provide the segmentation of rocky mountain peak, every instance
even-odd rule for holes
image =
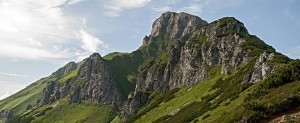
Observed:
[[[105,66],[104,61],[104,60],[99,53],[93,53],[90,57],[86,59],[82,66],[79,68],[78,77],[84,79],[88,80],[93,76],[93,72],[95,72],[95,69],[99,69]]]
[[[73,62],[70,62],[63,67],[59,69],[55,72],[52,73],[52,76],[59,77],[60,77],[66,74],[67,73],[68,73],[76,69],[77,69],[78,65],[76,63],[72,61]]]
[[[89,59],[100,60],[102,61],[103,59],[99,53],[93,53],[89,58]]]
[[[151,37],[161,36],[165,38],[176,39],[178,39],[190,34],[201,28],[205,25],[207,24],[207,22],[196,16],[181,12],[182,13],[170,12],[165,12],[167,13],[163,13],[158,19],[156,19],[152,26],[152,30],[150,36]]]
[[[204,32],[211,36],[214,36],[219,37],[228,35],[236,33],[241,35],[248,36],[249,34],[246,28],[243,23],[236,19],[237,18],[231,17],[225,17],[220,19],[216,21],[215,21],[208,25],[203,28],[202,27],[202,32]]]

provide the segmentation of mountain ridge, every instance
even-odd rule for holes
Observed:
[[[228,103],[228,98],[231,101],[241,100],[239,103],[245,103],[240,95],[246,95],[245,89],[255,90],[256,85],[260,83],[271,75],[284,64],[288,64],[291,60],[285,56],[276,52],[276,50],[255,36],[249,34],[243,23],[232,17],[225,17],[210,23],[196,16],[185,13],[165,12],[153,24],[151,34],[143,39],[143,43],[141,47],[131,53],[114,53],[110,56],[102,58],[100,54],[95,53],[80,63],[71,62],[58,70],[51,75],[52,79],[46,80],[42,86],[41,97],[37,100],[36,104],[32,103],[28,105],[28,110],[20,109],[18,113],[12,114],[6,117],[7,111],[1,111],[1,119],[8,122],[17,121],[39,122],[41,119],[49,117],[51,113],[46,114],[60,109],[55,105],[66,107],[73,104],[80,104],[85,102],[92,103],[99,106],[103,104],[108,105],[114,111],[119,112],[119,116],[113,114],[107,118],[116,117],[113,121],[120,122],[134,122],[139,121],[143,117],[151,117],[147,113],[152,112],[164,105],[175,101],[181,97],[178,94],[186,95],[181,92],[186,90],[188,94],[189,87],[196,92],[192,87],[201,88],[205,91],[198,95],[192,94],[191,97],[195,96],[197,98],[184,101],[186,104],[180,103],[180,105],[172,104],[178,107],[172,111],[168,111],[168,115],[158,115],[158,118],[152,118],[150,122],[170,122],[174,121],[183,122],[197,121],[199,117],[211,117],[205,113],[223,107],[219,104]],[[237,120],[241,122],[250,122],[258,120],[261,116],[256,119],[252,117],[259,114],[246,114],[245,118],[235,119],[228,120]],[[189,108],[195,106],[199,108]],[[42,110],[42,106],[47,108]],[[41,117],[35,117],[36,114]],[[170,109],[176,108],[171,106]],[[297,78],[292,81],[299,80]],[[203,88],[202,85],[208,87]],[[90,117],[83,117],[83,119]]]

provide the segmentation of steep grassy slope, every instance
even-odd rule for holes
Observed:
[[[106,63],[111,67],[115,77],[118,87],[121,91],[124,96],[128,96],[130,92],[134,91],[135,86],[137,77],[139,73],[139,69],[144,62],[149,60],[150,59],[154,60],[153,59],[160,55],[162,50],[163,50],[167,47],[168,43],[173,43],[168,41],[170,40],[165,40],[158,38],[157,38],[155,43],[153,43],[150,45],[145,46],[141,47],[137,50],[130,53],[124,53],[114,52],[107,55],[102,58],[106,59]]]
[[[137,74],[137,69],[139,65],[142,61],[141,60],[140,54],[137,54],[134,52],[130,54],[119,54],[118,52],[118,55],[110,56],[110,54],[109,54],[106,56],[105,57],[109,60],[106,60],[107,64],[111,67],[116,79],[117,85],[123,95],[126,96],[132,91],[134,90],[136,80],[135,79],[135,78]],[[106,57],[111,57],[109,58]]]
[[[204,123],[223,122],[227,123],[240,121],[244,119],[246,121],[271,121],[275,116],[289,112],[292,110],[299,110],[300,102],[300,62],[299,60],[293,61],[286,65],[283,65],[278,68],[275,73],[270,76],[266,79],[261,81],[254,85],[248,84],[235,83],[236,87],[229,84],[233,82],[230,78],[234,78],[236,80],[239,70],[228,76],[221,76],[208,80],[207,80],[192,87],[186,87],[181,89],[172,96],[169,94],[172,90],[160,96],[154,97],[145,107],[141,108],[138,114],[132,116],[127,122],[138,122],[142,123],[147,122],[171,122],[169,123],[178,122],[195,122]],[[161,96],[169,100],[159,100]],[[227,85],[223,88],[221,82]],[[235,90],[239,93],[234,94]],[[299,121],[300,119],[291,119]]]
[[[181,109],[181,108],[190,103],[197,101],[201,101],[201,97],[210,94],[214,92],[214,90],[210,91],[209,90],[220,77],[216,77],[216,78],[209,80],[203,82],[192,87],[186,87],[181,89],[172,96],[170,96],[163,94],[163,96],[161,97],[167,98],[171,98],[168,100],[162,101],[157,98],[155,98],[148,105],[141,109],[137,115],[142,115],[139,117],[135,117],[140,119],[135,121],[137,122],[145,122],[143,121],[151,122],[155,121],[161,117],[157,116],[158,111],[160,116],[166,116],[171,113],[175,113]],[[150,108],[150,111],[145,111],[148,109]],[[154,104],[157,103],[154,107],[153,103]]]
[[[128,53],[115,52],[111,52],[113,53],[110,53],[104,56],[103,58],[107,60],[111,60],[113,58],[117,56],[120,56],[130,54]]]
[[[58,83],[62,83],[71,78],[76,77],[78,72],[79,68],[76,69],[65,75],[61,77],[61,78],[57,80]]]
[[[0,118],[2,119],[11,118],[15,116],[15,115],[19,115],[27,110],[27,108],[29,109],[33,108],[37,108],[37,104],[38,100],[42,98],[42,92],[49,82],[53,81],[64,82],[66,79],[71,78],[77,75],[78,68],[72,71],[69,70],[74,69],[74,66],[72,67],[70,62],[63,67],[59,69],[51,75],[47,77],[41,79],[28,86],[22,90],[5,99],[0,101],[0,109],[1,113],[2,113]],[[57,77],[60,75],[56,74],[60,72],[62,77]],[[82,63],[83,62],[77,64],[79,64],[79,67]],[[74,61],[72,65],[76,64]]]
[[[69,104],[67,100],[65,99],[61,99],[60,101],[55,104],[51,105],[45,105],[36,109],[27,112],[23,114],[19,117],[16,117],[7,122],[15,123],[13,122],[30,122],[34,123],[49,122],[56,122],[61,123],[70,122],[74,123],[76,122],[80,123],[83,122],[88,123],[88,122],[92,123],[99,122],[108,122],[112,120],[117,114],[117,112],[109,106],[101,104],[94,103],[88,102],[83,102],[79,104]]]

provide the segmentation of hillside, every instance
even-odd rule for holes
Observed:
[[[114,52],[103,57],[99,54],[95,53],[79,63],[71,62],[55,72],[50,76],[38,81],[19,92],[5,99],[0,101],[0,119],[7,122],[129,122],[136,122],[140,123],[151,122],[167,122],[171,123],[178,122],[208,122],[212,123],[219,122],[275,122],[282,119],[286,122],[300,120],[297,114],[300,110],[300,61],[290,59],[278,52],[254,35],[249,34],[243,23],[232,17],[225,17],[210,23],[196,16],[185,13],[166,12],[153,22],[151,34],[145,37],[140,48],[130,53],[124,53]]]

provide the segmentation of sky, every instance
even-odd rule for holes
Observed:
[[[257,36],[273,47],[278,51],[294,59],[300,59],[300,0],[0,0],[0,100],[18,91],[39,79],[47,76],[70,61],[79,61],[95,52],[99,52],[103,56],[113,51],[124,52],[131,52],[137,49],[141,45],[143,37],[150,34],[153,21],[165,11],[184,12],[196,15],[205,20],[211,22],[224,17],[234,17],[244,23],[249,32]]]

